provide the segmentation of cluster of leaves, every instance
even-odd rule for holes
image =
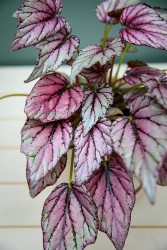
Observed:
[[[71,28],[68,22],[60,15],[62,8],[61,0],[27,0],[13,15],[20,20],[13,42],[13,51],[33,45],[40,50],[35,69],[25,82],[29,82],[40,77],[26,100],[25,109],[27,120],[21,132],[22,138],[21,151],[27,156],[27,178],[31,197],[35,197],[48,186],[54,185],[66,166],[68,150],[72,150],[69,183],[63,183],[56,187],[45,202],[42,215],[42,225],[45,250],[72,249],[80,250],[95,242],[98,230],[107,234],[117,250],[123,249],[129,228],[132,209],[135,201],[135,195],[132,177],[133,173],[141,183],[149,199],[153,203],[155,199],[156,189],[156,184],[167,185],[167,77],[165,71],[150,67],[142,61],[129,61],[124,76],[119,79],[118,75],[121,63],[126,52],[135,50],[134,45],[144,45],[159,49],[167,50],[167,21],[161,17],[160,11],[137,1],[109,0],[101,3],[96,9],[97,17],[106,24],[104,35],[101,44],[95,44],[79,51],[79,39],[71,34]],[[64,61],[71,66],[71,75],[60,74],[56,71]],[[109,37],[111,26],[119,23],[123,26],[117,38]],[[113,74],[114,61],[116,56],[120,56],[120,62],[117,72]],[[75,173],[75,181],[73,181],[73,169]],[[78,52],[76,59],[72,56]]]

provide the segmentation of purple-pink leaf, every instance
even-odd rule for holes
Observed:
[[[83,100],[84,96],[83,90],[79,87],[74,87],[66,88],[69,83],[66,78],[59,74],[53,73],[54,74],[49,74],[41,78],[36,84],[32,90],[26,101],[25,112],[29,118],[34,119],[40,120],[45,123],[58,120],[65,119],[71,116],[80,106]]]
[[[55,34],[62,28],[66,25],[64,18],[56,17],[61,11],[62,9],[62,4],[60,0],[41,0],[43,1],[37,0],[26,0],[22,6],[15,12],[13,16],[19,19],[20,23],[18,26],[14,40],[12,46],[13,50],[17,50],[26,47],[37,44],[38,43],[43,39],[47,37]]]
[[[96,14],[99,20],[105,23],[110,24],[114,21],[115,18],[111,17],[108,16],[108,12],[113,11],[124,8],[132,4],[139,2],[139,0],[116,0],[107,0],[98,5],[96,9]]]
[[[96,124],[85,136],[84,133],[84,127],[82,122],[80,122],[75,132],[74,144],[75,154],[74,161],[76,181],[80,182],[81,183],[85,181],[90,177],[92,173],[100,167],[100,164],[102,160],[102,157],[106,155],[111,154],[112,150],[111,131],[111,126],[112,124],[110,120],[106,118],[102,118]]]
[[[92,197],[97,207],[98,211],[99,228],[102,232],[106,233],[115,246],[117,250],[123,249],[126,237],[127,237],[131,218],[131,212],[134,205],[135,199],[133,183],[132,179],[126,170],[124,165],[119,157],[115,154],[110,156],[108,163],[107,161],[105,166],[101,165],[101,166],[91,177],[87,182],[86,186]]]
[[[67,249],[72,250],[83,250],[86,246],[95,242],[97,235],[98,228],[97,215],[97,210],[88,192],[84,186],[80,186],[76,184],[72,183],[70,186],[66,183],[62,183],[54,189],[45,202],[42,215],[43,242],[44,246],[44,250],[63,250]]]
[[[101,117],[105,115],[107,110],[109,107],[113,102],[113,93],[111,87],[107,84],[103,83],[97,87],[96,92],[90,89],[89,90],[85,90],[85,97],[83,102],[82,111],[82,119],[84,130],[84,135],[86,135],[89,131],[96,123]]]
[[[52,177],[51,172],[55,173],[55,166],[57,169],[57,179],[63,170],[62,159],[59,163],[60,158],[68,151],[72,137],[72,127],[70,122],[64,121],[57,122],[50,124],[43,124],[39,121],[33,120],[27,120],[27,121],[21,131],[22,139],[21,152],[25,154],[27,158],[27,176],[30,188],[31,195],[34,196],[41,191],[42,191],[42,187],[45,187],[45,183],[40,189],[41,181],[45,181],[53,183],[51,178],[49,181],[48,177]]]
[[[167,186],[167,154],[164,160],[163,164],[159,171],[158,179],[157,183],[162,186]]]
[[[137,66],[139,67],[135,67],[127,70],[125,76],[123,77],[126,83],[131,84],[129,85],[133,85],[136,84],[141,83],[141,76],[143,75],[147,75],[153,78],[158,77],[160,77],[162,75],[163,71],[158,69],[147,66]]]
[[[79,45],[79,40],[77,37],[73,36],[68,36],[67,30],[68,29],[64,28],[60,30],[58,34],[52,36],[47,38],[43,41],[36,45],[36,49],[37,48],[40,50],[36,65],[33,71],[29,77],[25,82],[29,82],[49,72],[53,72],[54,71],[62,64],[64,60],[69,60],[73,55],[77,49]]]
[[[72,68],[71,77],[71,81],[72,83],[75,82],[75,79],[78,73],[79,74],[83,69],[87,68],[89,68],[93,65],[98,62],[102,65],[104,65],[110,61],[113,56],[119,56],[123,50],[124,44],[122,43],[120,38],[115,38],[113,41],[106,44],[106,48],[103,48],[102,45],[91,45],[81,50],[78,56],[74,62]]]
[[[36,178],[33,177],[32,170],[32,165],[30,161],[30,165],[28,160],[27,168],[26,172],[27,180],[29,187],[30,194],[33,199],[35,197],[40,193],[47,187],[55,184],[57,180],[60,176],[64,170],[66,166],[67,158],[67,154],[66,154],[62,156],[54,168],[47,173],[43,172],[43,178],[41,174],[40,177],[40,179]]]
[[[122,13],[120,18],[120,22],[126,27],[121,30],[120,33],[121,38],[123,38],[126,42],[135,44],[136,45],[144,45],[149,46],[155,48],[167,50],[167,21],[162,18],[161,17],[157,11],[148,6],[144,4],[139,4],[135,5],[132,5],[124,9]]]
[[[119,118],[113,122],[112,129],[111,137],[113,141],[113,145],[114,149],[122,158],[128,170],[133,171],[138,179],[142,182],[144,188],[151,202],[154,202],[155,198],[156,188],[156,184],[158,176],[158,171],[162,164],[166,153],[167,147],[167,112],[153,99],[146,96],[137,98],[134,102],[131,103],[130,112],[133,116]]]
[[[87,79],[87,81],[91,82],[92,83],[101,83],[103,81],[103,77],[104,73],[106,73],[108,70],[110,66],[109,62],[104,65],[102,65],[98,62],[96,63],[92,66],[90,68],[86,68],[81,71],[80,74],[81,75]]]
[[[153,77],[151,77],[143,75],[141,78],[142,81],[144,85],[147,89],[151,97],[154,97],[159,104],[166,109],[167,109],[167,78],[165,83],[164,78],[157,78]],[[161,80],[161,79],[162,79],[162,83]]]

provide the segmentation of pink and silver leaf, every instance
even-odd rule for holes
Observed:
[[[159,49],[167,50],[167,21],[162,18],[161,17],[157,11],[148,6],[144,4],[139,4],[135,5],[132,5],[124,9],[121,15],[120,20],[121,24],[125,26],[125,28],[121,29],[120,34],[121,38],[127,42],[130,43],[140,46],[141,45],[143,45]]]
[[[34,120],[28,120],[23,127],[21,133],[22,141],[21,148],[21,152],[25,154],[27,158],[27,176],[30,188],[30,191],[33,197],[35,195],[32,189],[40,185],[41,181],[48,177],[52,171],[55,171],[55,167],[58,166],[61,168],[56,175],[60,175],[61,169],[63,170],[63,166],[58,163],[61,157],[66,154],[69,148],[70,144],[72,140],[72,128],[71,123],[67,121],[63,121],[46,124],[41,123],[40,121]],[[47,178],[47,182],[52,182],[52,179],[48,180]]]
[[[109,12],[124,8],[132,4],[138,3],[140,1],[138,0],[108,0],[103,2],[97,6],[96,10],[96,14],[99,20],[103,22],[103,23],[110,24],[115,20],[115,18],[107,16]]]
[[[59,120],[66,119],[72,115],[80,106],[83,100],[84,96],[84,92],[79,86],[67,88],[67,86],[69,83],[67,79],[63,76],[59,74],[53,73],[44,76],[36,83],[26,101],[25,112],[29,118],[39,120],[45,123]]]
[[[126,238],[128,234],[131,218],[131,214],[135,201],[135,195],[132,178],[131,178],[119,156],[115,154],[109,155],[109,160],[106,164],[106,166],[101,165],[101,166],[91,177],[86,183],[86,186],[92,197],[94,202],[96,205],[98,210],[99,230],[107,234],[107,235],[114,245],[117,250],[122,250],[124,246]]]
[[[77,37],[73,36],[67,36],[67,32],[65,28],[64,28],[60,30],[58,34],[52,36],[47,38],[43,41],[36,45],[36,49],[37,48],[40,50],[36,65],[33,71],[29,77],[25,82],[29,82],[39,77],[44,75],[44,74],[52,72],[58,69],[65,60],[69,60],[73,55],[76,51],[79,45],[79,40]]]
[[[25,23],[24,27],[22,24],[18,26],[12,45],[12,48],[14,51],[19,49],[38,44],[40,42],[50,36],[52,36],[58,33],[63,27],[68,26],[69,26],[65,20],[61,17],[55,17],[48,20],[45,20],[38,23],[28,24],[30,23]],[[67,31],[70,32],[70,29]]]
[[[95,83],[99,83],[103,82],[103,78],[104,72],[105,74],[108,70],[110,66],[110,63],[109,62],[104,65],[102,65],[98,62],[96,63],[92,66],[90,68],[86,68],[81,71],[80,74],[81,75],[86,78],[88,82]]]
[[[38,23],[48,19],[59,14],[62,10],[62,1],[60,0],[25,0],[23,4],[21,6],[13,15],[13,17],[19,19],[20,23],[22,23],[23,27],[26,24],[34,24],[38,22]]]
[[[102,45],[91,45],[81,50],[78,56],[74,62],[72,66],[71,79],[71,83],[74,83],[76,79],[75,79],[77,75],[78,74],[84,69],[89,68],[98,62],[102,65],[108,64],[113,56],[120,56],[124,46],[120,38],[115,38],[113,41],[106,44],[106,48],[103,48]]]
[[[84,130],[84,134],[85,136],[96,123],[101,117],[105,115],[110,105],[112,105],[113,101],[113,93],[111,87],[107,84],[103,83],[97,87],[96,92],[90,89],[89,90],[85,90],[85,97],[82,106],[82,119]]]
[[[162,186],[167,186],[167,154],[164,160],[163,164],[160,169],[158,175],[158,179],[157,183]]]
[[[44,250],[63,250],[67,249],[72,250],[83,250],[87,246],[94,243],[96,239],[97,235],[98,228],[97,215],[97,209],[84,185],[80,186],[74,183],[73,182],[70,186],[66,183],[62,183],[54,189],[45,202],[43,209],[42,215],[42,219],[43,241]]]
[[[156,100],[163,108],[167,110],[167,78],[165,82],[165,80],[164,77],[157,78],[143,75],[142,77],[141,75],[141,79],[144,85],[147,89],[150,96],[156,99]],[[162,79],[162,83],[161,81]]]
[[[139,181],[142,182],[144,188],[151,203],[155,202],[156,186],[157,181],[159,168],[161,167],[165,157],[167,149],[167,112],[152,98],[145,96],[141,96],[143,97],[138,97],[135,101],[131,103],[130,111],[131,115],[130,117],[125,117],[119,118],[113,122],[112,129],[111,137],[113,141],[113,147],[116,153],[121,156],[128,170],[134,172]]]
[[[30,159],[27,164],[27,168],[26,172],[27,180],[29,187],[30,194],[32,198],[36,197],[39,194],[47,187],[55,184],[58,179],[64,170],[66,166],[67,160],[67,154],[66,154],[62,156],[58,162],[55,167],[46,174],[43,171],[43,176],[44,177],[40,176],[41,179],[40,180],[37,178],[33,178],[32,171],[32,163]]]
[[[127,70],[124,77],[123,78],[125,82],[131,85],[132,85],[136,84],[141,83],[141,79],[142,75],[146,75],[152,77],[152,78],[159,77],[164,73],[163,71],[156,68],[151,67],[147,66],[136,66],[138,67],[134,67]]]
[[[112,123],[109,119],[105,118],[103,118],[98,121],[90,131],[85,135],[84,134],[84,127],[82,122],[81,121],[75,131],[74,144],[75,153],[74,160],[74,167],[76,180],[78,183],[82,183],[87,180],[89,179],[93,172],[99,168],[103,157],[106,155],[111,154],[112,150],[112,146],[111,131]]]

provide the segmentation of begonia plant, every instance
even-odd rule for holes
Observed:
[[[69,182],[56,186],[45,202],[42,213],[43,246],[44,250],[81,250],[95,242],[99,230],[106,234],[117,250],[123,249],[130,225],[131,214],[135,201],[135,192],[133,182],[133,175],[139,180],[150,202],[155,202],[157,184],[167,185],[167,75],[164,70],[153,68],[141,61],[135,60],[128,62],[125,73],[120,77],[120,68],[126,53],[137,51],[137,46],[148,46],[156,49],[167,50],[167,20],[162,16],[160,7],[152,7],[134,0],[107,0],[97,6],[96,13],[99,20],[105,24],[104,35],[98,44],[93,44],[81,50],[79,48],[79,38],[71,34],[71,25],[61,16],[62,6],[62,0],[25,0],[21,7],[13,15],[20,21],[12,45],[13,51],[32,46],[36,47],[39,51],[36,65],[31,74],[25,82],[27,83],[39,78],[34,86],[25,103],[25,112],[27,116],[27,120],[21,131],[22,142],[21,151],[26,155],[27,161],[26,173],[31,197],[35,197],[47,187],[55,184],[64,169],[70,167]],[[118,23],[122,25],[118,37],[112,37],[111,28]],[[59,68],[64,63],[71,66],[71,74],[60,73]],[[70,150],[71,166],[66,166],[67,154]],[[120,57],[118,65],[114,64],[116,57]],[[116,72],[112,69],[117,66]]]

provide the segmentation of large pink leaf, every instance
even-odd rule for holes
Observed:
[[[136,99],[131,105],[130,111],[133,116],[119,118],[113,122],[112,131],[111,137],[113,141],[113,146],[115,150],[123,159],[125,163],[127,168],[135,173],[136,177],[141,181],[146,192],[151,202],[154,202],[155,198],[157,177],[158,177],[158,171],[162,164],[166,153],[167,147],[167,114],[165,110],[151,98],[143,96]]]
[[[65,159],[60,160],[61,157],[68,151],[72,137],[72,130],[71,123],[65,121],[57,122],[50,124],[43,124],[39,121],[33,120],[28,120],[25,124],[21,131],[22,139],[21,151],[26,155],[27,159],[27,176],[29,184],[30,192],[33,197],[39,193],[44,188],[47,186],[47,183],[53,183],[52,177],[52,173],[58,175],[53,177],[56,180],[64,169],[63,165],[65,165]],[[46,184],[41,183],[42,181],[46,181]],[[54,171],[56,167],[56,172]]]
[[[45,1],[47,0],[33,0],[35,1],[30,0],[26,0],[22,6],[12,15],[20,20],[20,24],[18,26],[12,46],[13,50],[17,50],[26,47],[37,44],[38,43],[43,39],[49,36],[56,34],[60,29],[66,25],[65,19],[58,17],[55,16],[60,13],[62,8],[62,4],[60,0],[57,1],[53,0]]]
[[[126,26],[126,28],[124,28],[120,31],[120,35],[126,42],[131,43],[138,45],[143,45],[150,46],[154,48],[163,49],[167,50],[167,21],[162,18],[161,17],[157,11],[144,4],[139,4],[135,5],[132,5],[124,9],[121,15],[120,20],[122,24]]]
[[[158,178],[158,179],[157,183],[162,186],[167,186],[167,154],[164,160],[163,164],[159,171]]]
[[[136,3],[140,1],[138,0],[108,0],[103,2],[97,6],[96,10],[96,14],[99,20],[105,23],[110,24],[114,21],[114,18],[108,16],[108,12],[113,11],[124,8],[134,3]]]
[[[74,159],[75,171],[76,180],[81,183],[85,181],[90,177],[92,173],[100,167],[100,164],[102,160],[102,157],[106,155],[111,154],[112,149],[111,132],[111,126],[112,124],[110,120],[106,118],[104,118],[99,120],[93,128],[85,135],[84,134],[84,127],[82,122],[80,122],[80,123],[77,128],[76,128],[74,141],[75,155]]]
[[[141,77],[141,79],[143,83],[147,88],[150,95],[150,96],[154,97],[159,104],[166,109],[167,109],[167,80],[166,78],[166,83],[163,79],[165,78],[161,78],[150,77],[146,75],[145,77],[145,75]],[[162,83],[161,80],[161,79],[162,79]]]
[[[54,189],[45,202],[43,210],[42,222],[44,250],[64,250],[68,249],[83,250],[86,246],[95,242],[97,234],[97,227],[98,229],[97,220],[97,210],[92,200],[85,187],[73,184],[69,187],[67,183],[62,183]]]
[[[110,66],[109,62],[104,65],[102,65],[98,62],[96,63],[92,66],[90,68],[86,68],[81,71],[80,74],[81,75],[86,78],[88,82],[95,83],[99,83],[103,82],[103,78],[104,72],[105,74],[108,70]]]
[[[131,85],[132,85],[136,84],[141,83],[141,76],[143,75],[147,75],[153,78],[156,77],[160,77],[163,72],[163,71],[152,67],[146,66],[137,66],[139,67],[135,67],[127,70],[125,75],[124,78],[125,82]]]
[[[64,28],[60,30],[58,34],[52,36],[47,38],[43,41],[36,45],[36,49],[37,48],[40,50],[36,65],[33,71],[29,77],[25,82],[29,82],[49,72],[53,72],[54,71],[62,64],[64,60],[69,60],[73,55],[77,49],[79,45],[79,40],[77,37],[73,36],[68,36],[67,31],[68,30]]]
[[[103,48],[102,45],[91,45],[87,47],[80,51],[79,55],[74,62],[72,68],[71,77],[71,81],[72,83],[75,82],[75,78],[77,74],[79,74],[82,70],[86,68],[90,68],[93,65],[98,62],[102,65],[104,65],[109,62],[112,57],[114,56],[118,56],[120,55],[122,51],[124,46],[120,38],[115,38],[113,41],[106,44],[106,48]]]
[[[127,237],[131,218],[131,212],[134,205],[135,199],[133,183],[131,178],[127,172],[121,160],[117,155],[114,154],[109,157],[109,162],[106,163],[107,167],[102,165],[98,170],[94,173],[86,184],[88,190],[93,198],[98,210],[99,229],[105,233],[106,233],[115,246],[117,250],[123,249],[126,237]]]
[[[82,108],[82,117],[84,130],[84,134],[85,136],[88,132],[99,119],[101,117],[105,115],[107,110],[109,107],[113,102],[113,93],[111,88],[108,84],[104,84],[99,85],[95,93],[93,90],[89,89],[90,90],[85,90],[85,97]]]
[[[71,116],[80,106],[83,100],[84,96],[83,90],[79,87],[73,87],[67,88],[68,82],[66,78],[59,74],[53,73],[55,74],[49,74],[40,79],[35,85],[27,99],[25,107],[25,112],[29,118],[34,119],[38,119],[45,123],[47,122],[65,119]]]

